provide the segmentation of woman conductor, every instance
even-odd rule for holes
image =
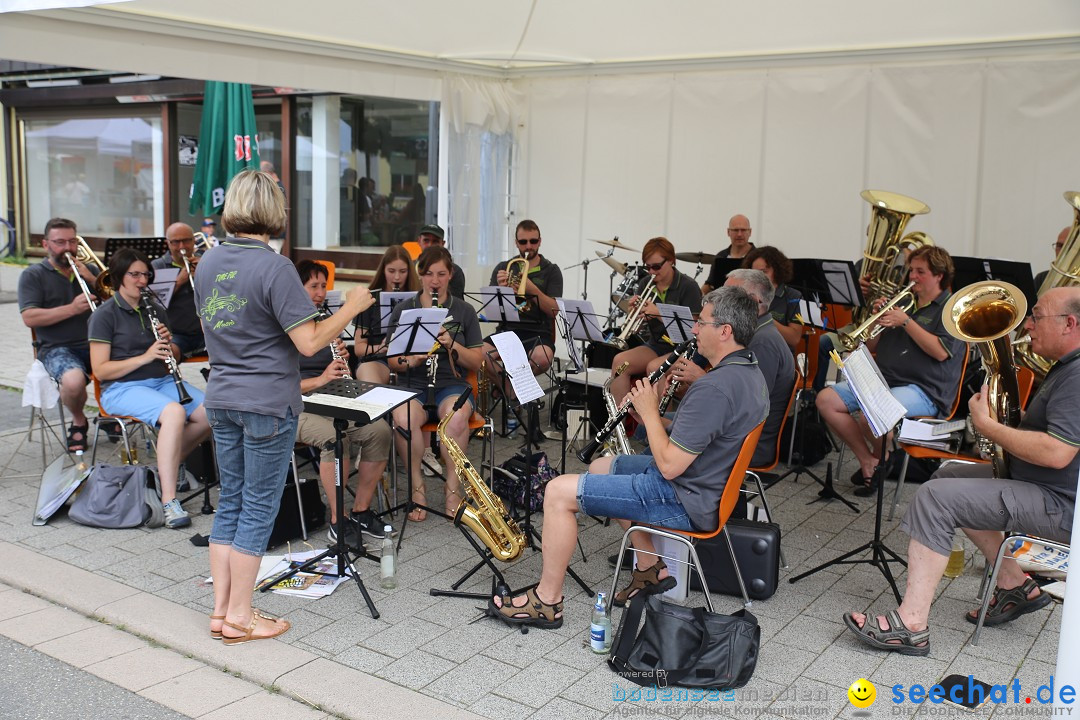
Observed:
[[[210,538],[210,562],[214,585],[214,609],[210,624],[211,635],[230,645],[278,636],[290,628],[288,621],[264,616],[251,607],[256,575],[277,513],[301,409],[299,353],[309,357],[330,344],[356,315],[372,304],[369,290],[358,286],[349,292],[342,309],[316,325],[316,311],[291,262],[271,249],[267,240],[284,232],[286,224],[285,197],[271,175],[247,169],[235,176],[226,192],[222,222],[228,237],[204,256],[195,277],[196,295],[212,369],[206,393],[205,408],[214,437],[221,486],[219,503]]]

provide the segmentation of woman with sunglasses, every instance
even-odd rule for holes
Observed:
[[[701,311],[701,288],[688,276],[680,272],[675,266],[675,251],[671,242],[663,237],[654,237],[646,243],[642,252],[643,265],[654,280],[658,301],[667,304],[688,307],[695,316]],[[647,322],[642,325],[641,335],[645,343],[616,354],[612,364],[612,373],[625,362],[629,363],[625,371],[613,379],[610,385],[611,396],[618,402],[629,392],[633,377],[646,374],[650,361],[666,356],[674,349],[674,343],[670,340],[654,303],[648,302],[641,308]],[[647,276],[641,280],[638,287],[639,294],[630,300],[633,307],[641,301],[640,293],[648,282]]]
[[[167,362],[168,357],[179,358],[179,349],[170,342],[171,334],[164,324],[167,312],[156,300],[152,300],[160,324],[157,333],[142,302],[142,292],[151,281],[150,261],[141,251],[123,247],[113,255],[109,264],[109,276],[116,293],[91,316],[88,329],[91,363],[95,377],[102,385],[101,404],[110,414],[134,417],[152,427],[157,426],[157,462],[166,527],[177,529],[189,526],[192,522],[175,496],[180,462],[210,435],[210,430],[200,390],[184,382],[191,402],[182,405]]]

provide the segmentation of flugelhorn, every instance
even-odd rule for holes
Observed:
[[[916,297],[911,291],[915,283],[911,282],[857,327],[850,330],[846,327],[838,331],[838,337],[846,350],[853,351],[862,343],[867,342],[875,338],[883,332],[885,327],[877,324],[878,320],[887,312],[895,308],[908,312],[916,305]]]
[[[147,313],[156,339],[162,339],[162,331],[163,325],[159,318],[154,304],[156,297],[150,289],[145,287],[140,289],[141,304]],[[192,399],[187,391],[177,362],[170,348],[169,354],[164,361],[171,375],[178,394],[178,400],[181,405],[189,404]]]
[[[1017,427],[1021,419],[1020,394],[1009,335],[1026,319],[1028,301],[1018,287],[1006,282],[991,280],[971,284],[954,293],[943,307],[942,318],[945,329],[952,336],[969,343],[977,344],[986,374],[987,398],[991,415],[999,422],[1010,427]],[[978,446],[982,454],[991,459],[995,478],[1009,477],[1008,457],[1000,446],[982,436],[977,435]]]
[[[578,454],[579,459],[584,463],[590,463],[598,449],[615,430],[617,426],[623,423],[632,406],[632,400],[626,400],[609,418],[606,424],[597,432],[595,436]],[[691,357],[696,350],[696,337],[681,344],[673,350],[659,367],[647,377],[647,383],[653,384],[668,371],[675,362],[682,357]]]
[[[524,256],[515,258],[509,260],[506,267],[507,279],[507,286],[514,290],[515,295],[517,299],[517,308],[519,312],[523,312],[528,308],[529,302],[525,291],[529,266],[529,253],[527,250]]]

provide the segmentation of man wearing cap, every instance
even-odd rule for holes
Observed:
[[[166,228],[167,252],[151,262],[152,267],[157,270],[175,268],[179,270],[167,308],[169,328],[172,332],[172,343],[178,347],[183,356],[190,356],[204,350],[205,344],[202,328],[196,309],[193,286],[184,261],[185,256],[193,271],[198,262],[195,252],[194,234],[190,226],[179,221]]]
[[[205,236],[209,242],[209,246],[213,246],[217,243],[217,239],[215,235],[216,223],[212,218],[206,217],[204,220],[201,227],[201,231]]]
[[[422,251],[430,247],[445,247],[445,232],[440,226],[433,224],[422,226],[416,239]],[[455,297],[464,300],[465,284],[465,276],[461,267],[457,263],[452,263],[453,267],[449,286],[451,294]]]

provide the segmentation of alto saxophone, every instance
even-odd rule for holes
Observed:
[[[526,543],[525,534],[506,510],[500,498],[489,489],[454,439],[446,433],[446,427],[450,420],[469,398],[470,391],[466,390],[447,414],[441,419],[437,428],[437,435],[448,457],[452,461],[465,493],[465,497],[454,513],[454,522],[464,524],[482,541],[496,559],[505,562],[512,561],[520,555]]]
[[[620,454],[627,455],[634,454],[629,443],[624,425],[620,422],[615,427],[611,437],[604,445],[603,455],[616,455]],[[614,379],[623,373],[629,367],[629,361],[624,361],[604,383],[602,389],[604,404],[609,417],[613,417],[620,411],[610,392],[610,385]]]

